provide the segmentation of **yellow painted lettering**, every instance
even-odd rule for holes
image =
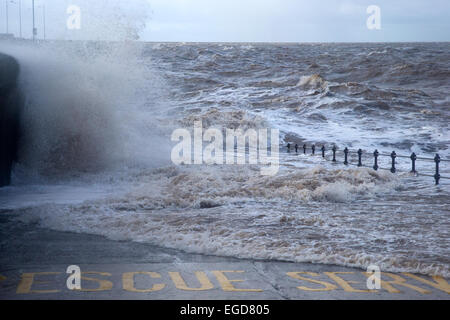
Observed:
[[[186,283],[182,277],[181,276],[179,272],[169,272],[169,275],[174,283],[177,289],[188,291],[201,291],[213,289],[214,287],[213,285],[207,276],[205,272],[199,271],[200,272],[195,272],[195,274],[197,278],[201,285],[201,287],[199,288],[194,288],[188,287]]]
[[[134,283],[134,281],[135,275],[140,274],[147,275],[151,278],[158,279],[162,277],[159,273],[151,272],[129,272],[123,274],[122,281],[123,289],[127,291],[134,292],[145,293],[159,291],[165,288],[165,284],[156,284],[151,287],[153,288],[145,289],[136,289]]]
[[[233,282],[242,282],[246,280],[231,280],[226,277],[225,273],[244,273],[244,271],[212,271],[212,272],[215,276],[222,287],[223,291],[232,292],[261,292],[264,290],[258,289],[239,289],[234,287],[232,283]]]
[[[310,291],[331,291],[337,289],[337,286],[328,282],[307,278],[299,275],[301,274],[305,274],[313,277],[317,277],[320,275],[319,274],[312,272],[288,272],[287,275],[292,278],[318,284],[324,286],[323,288],[311,288],[303,286],[298,286],[297,288],[301,290]]]
[[[423,294],[427,294],[431,292],[429,291],[424,289],[407,283],[406,280],[398,275],[390,273],[382,272],[381,275],[381,287],[386,290],[390,293],[401,293],[401,291],[397,288],[392,285],[394,285],[406,287],[419,292]],[[392,279],[392,281],[389,281],[383,280],[385,275]],[[367,276],[371,275],[364,272],[362,273]]]
[[[26,273],[22,274],[22,277],[20,282],[15,293],[20,294],[38,293],[42,294],[51,293],[56,293],[60,291],[61,290],[32,290],[33,283],[38,284],[45,284],[50,282],[44,281],[39,281],[35,280],[36,275],[37,276],[44,275],[54,275],[62,273],[60,272],[43,272],[39,273]]]
[[[323,272],[334,281],[340,285],[346,292],[357,292],[359,293],[374,292],[370,290],[362,290],[353,288],[350,284],[355,284],[360,282],[345,280],[337,275],[338,274],[354,274],[354,272]]]
[[[432,276],[432,278],[435,282],[430,281],[410,273],[402,273],[405,275],[423,283],[450,294],[450,287],[446,280],[443,277],[439,276]]]
[[[91,278],[83,276],[83,275],[88,274],[94,274],[104,276],[111,276],[111,274],[110,273],[102,272],[82,272],[81,275],[81,280],[97,282],[99,284],[98,288],[94,289],[85,289],[81,288],[81,289],[77,291],[89,292],[93,292],[106,291],[113,289],[113,284],[111,281],[102,279]]]

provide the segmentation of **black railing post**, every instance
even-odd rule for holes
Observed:
[[[303,146],[304,155],[305,153],[306,155],[306,151],[307,147],[305,143]]]
[[[441,176],[440,177],[439,170],[439,164],[441,159],[440,158],[439,154],[436,154],[435,158],[434,159],[434,160],[436,164],[436,172],[434,176],[436,183],[436,185],[439,185],[439,181]]]
[[[312,145],[312,155],[315,155],[315,147],[316,149],[315,145]]]
[[[394,173],[396,172],[395,164],[395,160],[397,156],[395,151],[394,150],[391,154],[392,161],[392,165],[391,172]]]
[[[362,153],[363,153],[362,149],[359,149],[358,152],[358,167],[362,167]]]
[[[334,145],[332,149],[333,153],[333,157],[332,161],[335,162],[336,162],[336,153],[337,149],[335,145]]]
[[[375,150],[374,155],[373,153],[374,157],[374,164],[373,168],[376,172],[379,168],[378,163],[378,158],[379,154],[378,150]]]
[[[321,150],[322,152],[322,158],[325,158],[325,150],[326,152],[325,146],[322,146]]]
[[[345,157],[344,164],[347,165],[348,165],[348,155],[349,151],[347,147],[344,149],[344,152]]]
[[[416,154],[414,153],[412,153],[411,157],[410,157],[412,161],[412,168],[411,173],[417,173],[416,169],[416,165],[415,165],[417,158]]]

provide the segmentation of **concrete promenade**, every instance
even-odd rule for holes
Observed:
[[[5,212],[0,212],[0,300],[46,299],[181,299],[185,300],[234,299],[242,300],[319,299],[450,299],[450,288],[447,279],[405,273],[395,274],[381,272],[381,290],[367,290],[367,276],[363,270],[329,265],[248,260],[192,254],[154,246],[126,241],[112,241],[100,236],[53,231],[40,228],[36,225],[19,223]],[[69,276],[66,272],[69,265],[78,265],[81,270],[81,290],[69,290],[66,283]]]

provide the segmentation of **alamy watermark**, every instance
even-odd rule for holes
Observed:
[[[79,266],[75,265],[72,265],[67,268],[66,273],[71,275],[68,278],[66,282],[67,288],[70,290],[81,290],[81,270]]]
[[[367,269],[367,274],[371,274],[368,277],[366,284],[368,289],[371,290],[380,290],[381,288],[381,274],[380,267],[375,265],[369,265]]]
[[[73,5],[69,5],[66,11],[66,12],[69,16],[66,23],[67,29],[72,30],[77,30],[81,29],[81,9],[79,6]]]
[[[231,129],[227,128],[222,130],[215,128],[211,128],[204,130],[201,121],[195,121],[193,131],[193,138],[190,130],[184,128],[176,129],[171,136],[171,140],[179,143],[173,147],[171,154],[171,159],[174,164],[179,165],[211,165],[215,164],[220,165],[226,164],[227,165],[261,165],[261,174],[267,176],[272,176],[277,174],[279,170],[279,129],[249,129],[245,132],[241,129]],[[225,133],[225,144],[223,131]]]
[[[81,7],[72,4],[67,7],[66,13],[69,15],[67,19],[66,24],[68,30],[81,30]],[[366,25],[369,30],[381,30],[381,8],[377,5],[371,5],[367,7],[366,12],[369,16],[366,21]]]
[[[367,20],[366,24],[368,29],[371,30],[381,30],[381,9],[379,6],[375,5],[370,5],[369,7],[368,5],[366,12],[370,15]]]

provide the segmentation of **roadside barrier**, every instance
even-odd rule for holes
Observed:
[[[440,176],[440,162],[450,162],[450,160],[442,159],[437,153],[434,158],[418,157],[414,152],[410,156],[398,155],[394,150],[391,154],[381,153],[376,150],[372,153],[366,153],[361,149],[355,150],[351,150],[346,147],[342,150],[338,149],[336,145],[333,145],[329,150],[331,153],[331,160],[327,158],[327,149],[324,144],[320,149],[322,158],[336,163],[338,162],[337,157],[338,152],[343,152],[343,165],[355,165],[359,167],[363,167],[370,168],[376,171],[381,170],[388,170],[394,174],[398,171],[396,159],[401,158],[409,159],[411,162],[411,173],[422,176],[433,177],[437,186],[441,179],[450,179],[450,177]],[[424,161],[433,161],[435,164],[435,175],[419,173],[416,168],[416,164],[417,160]],[[379,166],[379,157],[389,157],[391,166],[390,168],[384,168]],[[305,143],[303,146],[303,154],[308,154],[308,150],[311,150],[311,155],[316,156],[316,145],[312,144],[309,148]],[[363,162],[363,155],[368,155],[373,156],[373,165],[365,165]],[[353,154],[357,156],[357,163],[354,163],[349,160],[349,155]],[[296,143],[294,147],[296,155],[299,153],[299,147]],[[287,152],[291,152],[292,145],[289,142],[287,146]]]

